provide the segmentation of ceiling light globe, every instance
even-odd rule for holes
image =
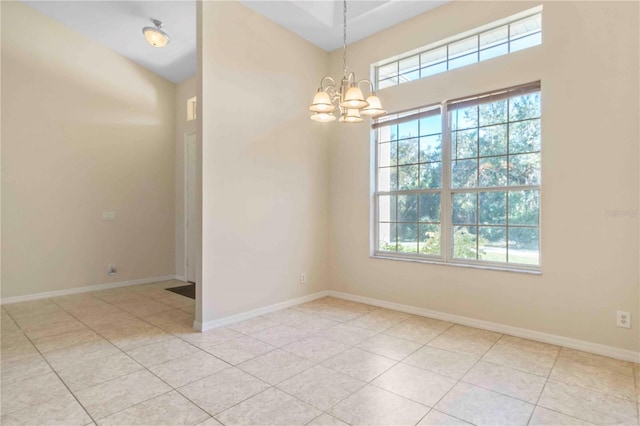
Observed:
[[[348,109],[359,109],[367,107],[368,103],[364,99],[362,92],[357,86],[351,86],[345,94],[344,98],[341,103],[341,106]]]
[[[376,95],[372,95],[367,97],[366,101],[369,105],[365,108],[361,110],[361,114],[366,116],[375,118],[386,114],[387,112],[382,108],[380,100]]]
[[[326,123],[327,122],[331,122],[336,120],[336,119],[335,115],[329,113],[319,112],[318,113],[312,114],[310,118],[314,121]]]
[[[155,27],[144,27],[142,31],[144,36],[146,40],[151,46],[160,48],[166,46],[170,42],[170,38],[168,34],[163,31],[159,28],[160,23]]]
[[[331,112],[335,110],[336,106],[332,104],[331,99],[328,93],[319,89],[314,97],[313,102],[309,109],[311,111],[319,113],[326,113]]]

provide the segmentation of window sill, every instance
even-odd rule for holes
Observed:
[[[483,264],[476,264],[460,262],[447,262],[437,259],[419,258],[415,257],[395,256],[382,253],[376,253],[369,256],[374,259],[375,259],[421,263],[439,265],[443,266],[458,267],[504,272],[519,273],[533,275],[542,275],[542,271],[539,267],[535,267],[528,269],[497,265]]]

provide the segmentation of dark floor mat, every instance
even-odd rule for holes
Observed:
[[[194,283],[183,286],[175,287],[165,289],[167,290],[195,300],[196,290],[195,285]]]

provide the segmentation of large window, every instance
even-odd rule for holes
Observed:
[[[539,7],[523,14],[489,25],[489,29],[471,31],[472,35],[466,35],[447,42],[438,43],[424,48],[421,52],[404,55],[398,60],[385,61],[380,65],[375,67],[376,88],[380,89],[427,77],[432,75],[451,70],[538,45],[542,42],[542,18]]]
[[[376,187],[375,254],[382,256],[501,266],[513,269],[537,269],[540,264],[540,173],[541,169],[540,108],[540,84],[536,83],[470,97],[387,117],[374,125],[376,137]]]

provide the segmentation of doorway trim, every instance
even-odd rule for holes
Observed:
[[[184,132],[183,163],[183,227],[184,239],[183,237],[184,251],[183,267],[184,269],[184,281],[189,282],[189,268],[188,264],[189,260],[189,228],[188,224],[189,216],[189,186],[188,188],[189,180],[189,145],[188,140],[191,135],[196,136],[196,132]]]

